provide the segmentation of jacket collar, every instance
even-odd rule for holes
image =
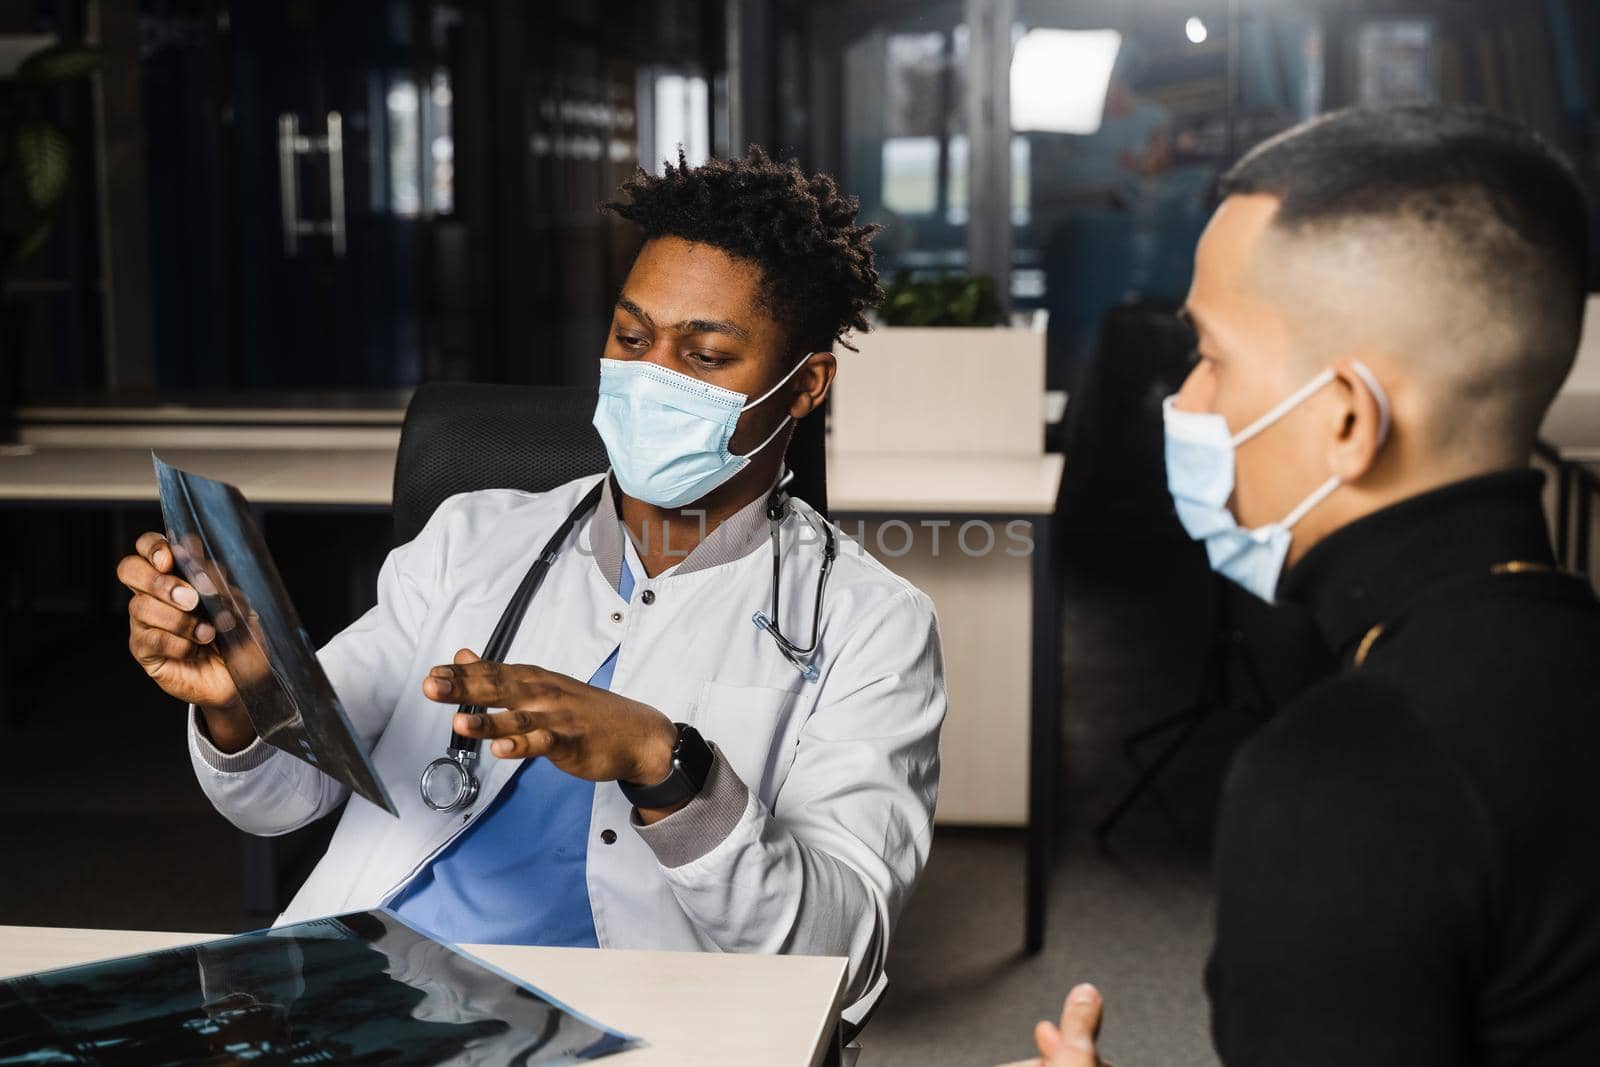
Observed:
[[[1402,612],[1418,597],[1442,582],[1479,572],[1487,576],[1492,566],[1512,560],[1555,565],[1541,503],[1542,473],[1532,470],[1511,470],[1470,478],[1415,496],[1353,522],[1324,538],[1284,575],[1277,597],[1308,607],[1329,648],[1343,658],[1371,627]]]
[[[761,494],[718,525],[691,551],[670,569],[671,574],[678,575],[691,573],[730,563],[743,558],[766,541],[768,534],[766,507],[769,491]],[[620,595],[622,569],[625,550],[623,537],[631,537],[617,512],[615,479],[608,473],[592,519],[590,543],[594,560],[602,575]],[[785,472],[780,470],[779,482]]]

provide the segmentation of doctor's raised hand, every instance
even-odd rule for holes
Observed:
[[[672,774],[674,749],[678,738],[677,726],[664,714],[650,706],[538,666],[486,662],[468,649],[460,650],[453,664],[434,667],[423,681],[423,695],[438,702],[492,709],[485,712],[456,714],[451,727],[461,736],[491,740],[490,752],[504,759],[543,757],[571,776],[595,782],[617,781],[651,786]],[[649,824],[684,806],[680,803],[669,809],[642,809],[639,816]]]
[[[224,752],[236,751],[253,741],[255,734],[232,679],[213,643],[217,633],[199,610],[200,598],[196,590],[175,573],[176,565],[173,548],[161,533],[146,532],[137,539],[134,553],[120,559],[116,576],[132,593],[129,603],[129,651],[151,679],[167,694],[179,700],[199,706],[212,741]]]

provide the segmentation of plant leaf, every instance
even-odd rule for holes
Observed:
[[[37,220],[10,251],[8,261],[4,264],[6,272],[25,261],[42,249],[48,242],[54,227],[54,216],[46,216]]]
[[[50,121],[39,119],[30,119],[19,123],[15,131],[15,149],[29,199],[40,210],[51,210],[64,196],[70,174],[70,143],[64,133]]]
[[[50,85],[78,80],[98,72],[103,61],[98,49],[72,43],[58,43],[30,55],[17,68],[16,77],[18,81],[36,85]]]

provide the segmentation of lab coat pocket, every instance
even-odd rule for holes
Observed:
[[[739,776],[768,806],[772,804],[795,758],[796,736],[790,728],[794,712],[795,694],[789,689],[730,685],[708,680],[701,693],[694,716],[694,725],[706,739],[716,745]]]

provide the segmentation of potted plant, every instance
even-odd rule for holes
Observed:
[[[882,323],[892,327],[985,327],[1001,325],[1006,319],[996,297],[993,279],[984,275],[946,274],[930,279],[916,279],[909,271],[901,270],[886,289],[885,298],[879,312]]]
[[[845,367],[831,396],[829,423],[833,449],[851,452],[1038,454],[1043,451],[1045,336],[1041,330],[1008,326],[991,277],[953,273],[919,278],[902,271],[888,284],[875,329],[851,339],[860,351],[840,356]]]

